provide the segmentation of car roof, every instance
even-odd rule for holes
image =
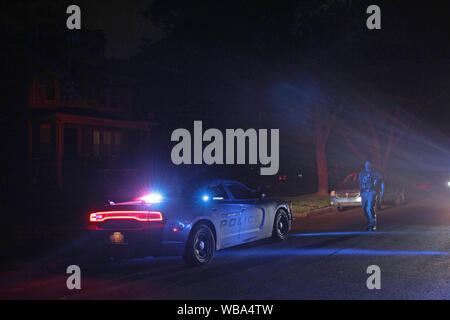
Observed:
[[[226,179],[212,179],[214,180],[210,180],[207,184],[209,186],[213,186],[223,184],[236,184],[241,185],[245,187],[246,187],[245,184],[242,183],[236,180]]]

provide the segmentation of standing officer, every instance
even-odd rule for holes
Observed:
[[[361,197],[361,200],[363,211],[368,221],[367,231],[375,231],[377,223],[376,218],[375,206],[378,198],[381,200],[383,198],[384,190],[384,184],[382,176],[379,172],[375,171],[371,162],[366,160],[365,164],[365,168],[360,172],[359,177],[359,185]]]

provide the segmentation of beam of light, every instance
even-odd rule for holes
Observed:
[[[431,251],[409,250],[382,250],[370,249],[348,248],[299,248],[297,249],[274,250],[272,249],[256,249],[237,251],[232,250],[222,253],[229,256],[248,257],[290,257],[297,256],[301,257],[314,256],[356,256],[354,257],[363,256],[437,256],[448,255],[450,252],[440,251]]]
[[[412,232],[394,231],[378,232],[380,231],[375,232],[363,231],[351,231],[349,232],[332,232],[310,233],[304,233],[290,234],[290,236],[297,237],[305,237],[326,236],[336,236],[357,235],[403,235],[418,234],[422,234],[425,232]]]
[[[306,237],[325,236],[333,236],[358,235],[368,235],[379,234],[383,234],[383,232],[372,232],[366,231],[368,232],[362,231],[355,231],[353,232],[331,232],[311,233],[305,233],[291,234],[288,236],[299,237]]]
[[[433,255],[448,255],[450,252],[440,251],[420,251],[398,250],[384,250],[362,249],[342,249],[337,252],[337,255],[352,255],[375,256],[421,256],[426,255],[424,256]]]
[[[392,154],[385,154],[388,167],[412,170],[417,174],[444,172],[448,172],[449,158],[448,137],[413,114],[402,108],[405,102],[398,103],[395,99],[383,94],[367,83],[344,77],[342,82],[330,82],[330,87],[343,93],[345,104],[340,112],[340,116],[353,124],[371,123],[375,129],[379,140],[384,145],[396,137],[401,143],[396,147]],[[277,114],[281,115],[280,120],[284,123],[295,128],[301,127],[304,132],[310,134],[314,132],[314,122],[309,120],[317,108],[324,114],[336,108],[334,101],[328,98],[329,90],[322,90],[319,85],[322,79],[310,72],[304,71],[297,74],[292,80],[276,79],[271,91],[271,95]],[[370,133],[358,127],[353,128],[358,134],[354,140],[355,146],[367,157],[371,152],[365,147],[368,139],[372,139]],[[348,148],[348,144],[336,145],[340,150]],[[395,116],[388,114],[386,110],[396,110]],[[344,141],[345,139],[336,139],[336,141]],[[333,135],[338,134],[334,130]],[[380,109],[380,105],[385,107]]]

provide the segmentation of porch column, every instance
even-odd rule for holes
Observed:
[[[62,161],[63,145],[64,141],[63,128],[63,123],[60,121],[56,121],[56,171],[57,185],[61,190],[63,181],[62,180]]]
[[[29,161],[31,164],[33,152],[33,126],[31,120],[29,120],[28,123],[29,138],[28,140],[29,146],[28,144]]]

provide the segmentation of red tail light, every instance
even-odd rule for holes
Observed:
[[[148,221],[162,221],[162,214],[159,212],[153,211],[148,213]]]
[[[161,212],[153,211],[105,211],[101,212],[95,212],[90,214],[90,222],[102,222],[106,220],[113,219],[132,219],[145,222],[146,221],[162,221],[162,216]]]

